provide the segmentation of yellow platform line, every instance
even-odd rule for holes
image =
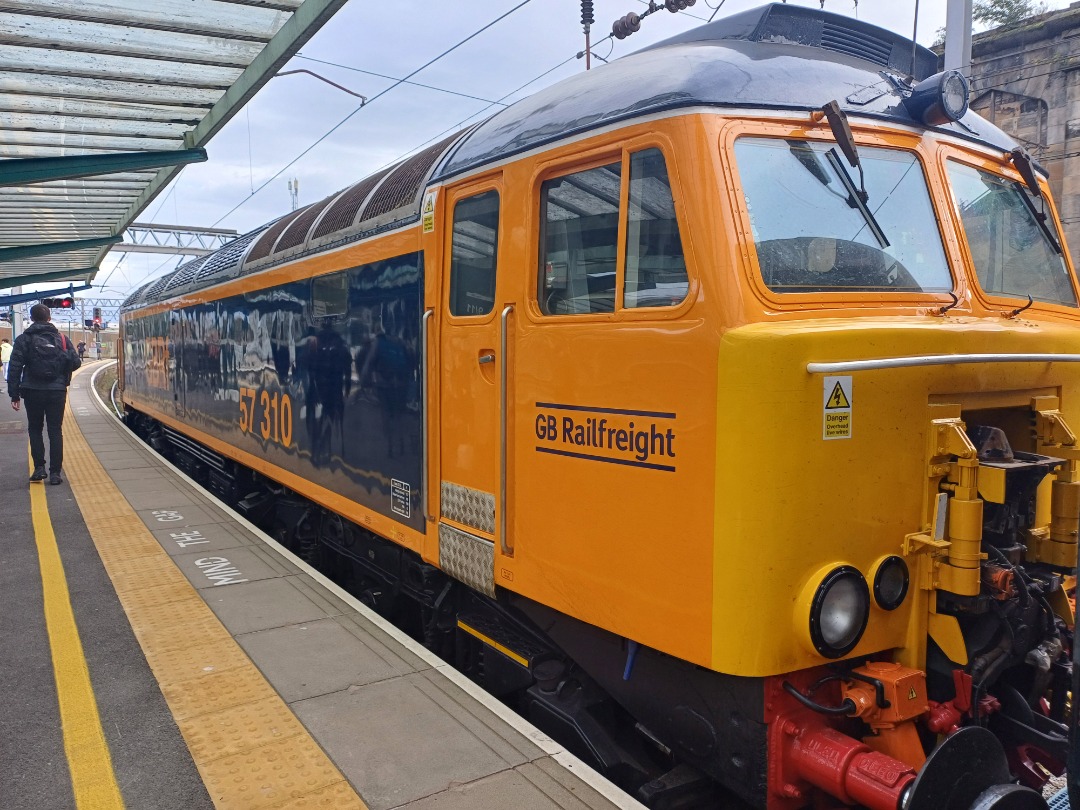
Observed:
[[[72,418],[65,423],[65,470],[88,529],[144,653],[215,806],[223,810],[299,810],[303,808],[332,808],[336,810],[366,810],[365,804],[164,551],[101,466]]]
[[[119,810],[124,804],[114,773],[109,750],[102,727],[88,668],[75,619],[63,565],[49,513],[43,484],[30,484],[31,513],[42,583],[44,612],[52,659],[64,745],[76,807],[80,810]],[[34,469],[32,459],[28,469]]]

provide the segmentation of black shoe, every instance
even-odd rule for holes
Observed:
[[[45,466],[35,467],[35,468],[29,479],[32,482],[44,481],[48,477]]]
[[[63,481],[60,472],[53,472],[49,477],[49,485],[58,485],[64,482]]]

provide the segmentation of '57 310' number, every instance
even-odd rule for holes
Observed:
[[[239,387],[240,429],[245,434],[257,432],[264,439],[290,448],[293,432],[293,410],[291,397],[287,394],[244,387]]]

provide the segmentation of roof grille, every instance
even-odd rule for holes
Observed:
[[[822,28],[820,44],[822,48],[843,53],[873,62],[883,66],[888,66],[893,48],[890,43],[864,32],[850,29],[825,22]]]
[[[154,282],[150,281],[145,283],[133,291],[126,299],[121,306],[124,310],[139,303],[144,298],[143,294]]]
[[[144,298],[146,301],[154,298],[165,289],[173,274],[171,273],[160,278],[147,288]]]
[[[209,255],[197,274],[197,280],[201,281],[237,267],[240,263],[249,244],[265,231],[265,226],[261,226],[233,240],[214,253]]]
[[[390,171],[392,167],[380,171],[370,176],[351,187],[341,195],[323,217],[312,236],[313,239],[347,228],[351,225],[360,207],[378,182]]]
[[[168,291],[184,285],[194,280],[199,269],[206,260],[209,254],[197,258],[182,265],[174,272],[164,290]]]
[[[322,211],[328,207],[339,194],[335,193],[321,201],[308,207],[303,214],[292,222],[275,245],[273,252],[276,254],[300,244],[304,242],[312,225]]]
[[[275,242],[282,232],[297,218],[308,209],[304,208],[290,213],[280,218],[267,229],[248,255],[247,264],[269,256]]]
[[[411,203],[418,204],[421,190],[433,165],[449,144],[458,139],[462,133],[457,133],[431,146],[400,164],[386,182],[382,184],[365,207],[359,221],[369,220]]]

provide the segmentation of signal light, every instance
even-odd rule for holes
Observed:
[[[71,296],[54,297],[40,299],[40,303],[52,309],[64,309],[69,310],[74,308],[74,298]]]
[[[615,37],[620,40],[624,39],[631,34],[639,30],[641,25],[641,19],[639,15],[633,12],[632,11],[614,22],[612,33]]]

